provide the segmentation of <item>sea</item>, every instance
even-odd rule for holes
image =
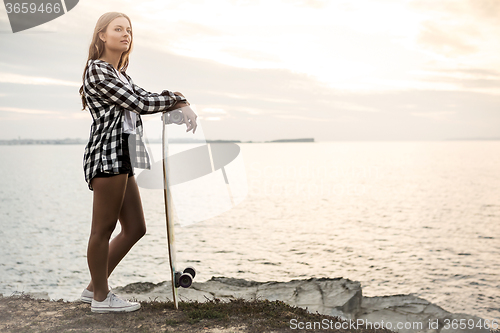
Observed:
[[[175,225],[178,266],[194,266],[197,271],[196,281],[203,282],[216,275],[264,282],[327,277],[340,277],[361,282],[363,296],[380,296],[412,293],[454,313],[463,313],[500,321],[500,141],[341,141],[321,142],[239,143],[239,159],[244,168],[243,180],[247,186],[242,200],[219,214],[195,223]],[[50,145],[0,145],[0,293],[6,296],[22,292],[47,292],[51,299],[76,300],[90,281],[86,253],[92,218],[93,192],[89,190],[83,174],[84,144]],[[158,283],[170,279],[166,238],[164,190],[139,187],[148,232],[131,250],[110,276],[109,286],[116,287],[138,282]],[[150,144],[155,149],[161,149],[161,144]],[[119,222],[113,236],[120,231]],[[189,209],[196,211],[194,203]]]

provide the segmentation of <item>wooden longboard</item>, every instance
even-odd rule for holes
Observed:
[[[196,272],[193,267],[188,267],[181,272],[176,269],[176,255],[174,229],[174,217],[173,204],[170,185],[172,186],[170,179],[169,155],[168,150],[168,135],[167,130],[168,118],[166,114],[162,114],[163,127],[162,136],[163,167],[164,193],[165,210],[167,234],[167,239],[171,277],[173,299],[176,309],[178,309],[178,288],[181,286],[185,288],[189,287],[191,284]]]
[[[170,191],[169,180],[168,153],[167,118],[166,116],[162,114],[163,127],[162,138],[163,166],[164,194],[165,210],[167,234],[167,240],[169,257],[169,261],[171,273],[172,291],[175,308],[178,309],[178,289],[175,282],[176,263],[175,252],[174,224],[173,217],[172,200]]]

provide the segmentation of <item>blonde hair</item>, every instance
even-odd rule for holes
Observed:
[[[103,54],[105,50],[105,44],[99,37],[99,32],[106,32],[108,26],[111,21],[118,17],[125,17],[129,22],[131,28],[132,28],[132,24],[129,17],[125,14],[118,12],[107,12],[100,17],[97,22],[94,31],[91,44],[90,44],[88,57],[82,77],[82,83],[85,79],[85,74],[88,68],[88,63],[90,59],[94,60],[100,58]],[[120,58],[118,65],[118,71],[124,71],[127,69],[129,62],[129,55],[132,50],[133,40],[133,31],[131,31],[130,36],[131,38],[130,45],[127,51],[123,52]],[[82,100],[83,112],[87,106],[87,105],[83,88],[83,83],[79,90],[80,95]]]

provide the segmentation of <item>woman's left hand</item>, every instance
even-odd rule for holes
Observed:
[[[186,123],[187,127],[186,133],[187,132],[189,132],[192,128],[194,134],[197,127],[196,118],[198,117],[190,107],[189,105],[180,108],[184,116],[184,122]]]

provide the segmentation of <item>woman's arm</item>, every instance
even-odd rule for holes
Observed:
[[[150,96],[155,93],[150,92],[145,90],[139,86],[133,83],[134,82],[130,79],[129,79],[132,83],[135,92],[136,92],[142,96]],[[181,108],[182,107],[191,105],[190,104],[187,100],[185,101],[178,101],[171,107],[166,110],[166,111],[170,111]],[[178,92],[176,92],[173,94],[184,97],[184,95]]]
[[[186,100],[182,95],[177,95],[170,91],[164,90],[159,94],[146,92],[143,88],[137,89],[138,93],[136,93],[114,75],[110,64],[104,64],[94,63],[88,68],[89,74],[88,79],[85,80],[86,87],[89,94],[98,96],[111,104],[118,104],[124,108],[139,114],[151,114],[159,112],[164,112],[179,102],[186,102]],[[134,85],[134,88],[139,86]]]
[[[142,96],[149,96],[153,94],[155,94],[145,90],[139,86],[132,82],[134,81],[129,77],[128,78],[130,82],[131,82],[135,92]],[[171,107],[167,109],[167,111],[171,111],[185,106],[189,106],[190,104],[186,99],[185,103],[184,101],[179,101]],[[174,92],[174,94],[180,96],[184,97],[184,95],[178,92]]]
[[[180,101],[178,102],[168,109],[166,110],[169,111],[170,111],[181,108],[185,106],[189,106],[190,104],[187,100],[185,101]],[[184,97],[184,95],[182,93],[178,92],[174,92],[175,95]]]

